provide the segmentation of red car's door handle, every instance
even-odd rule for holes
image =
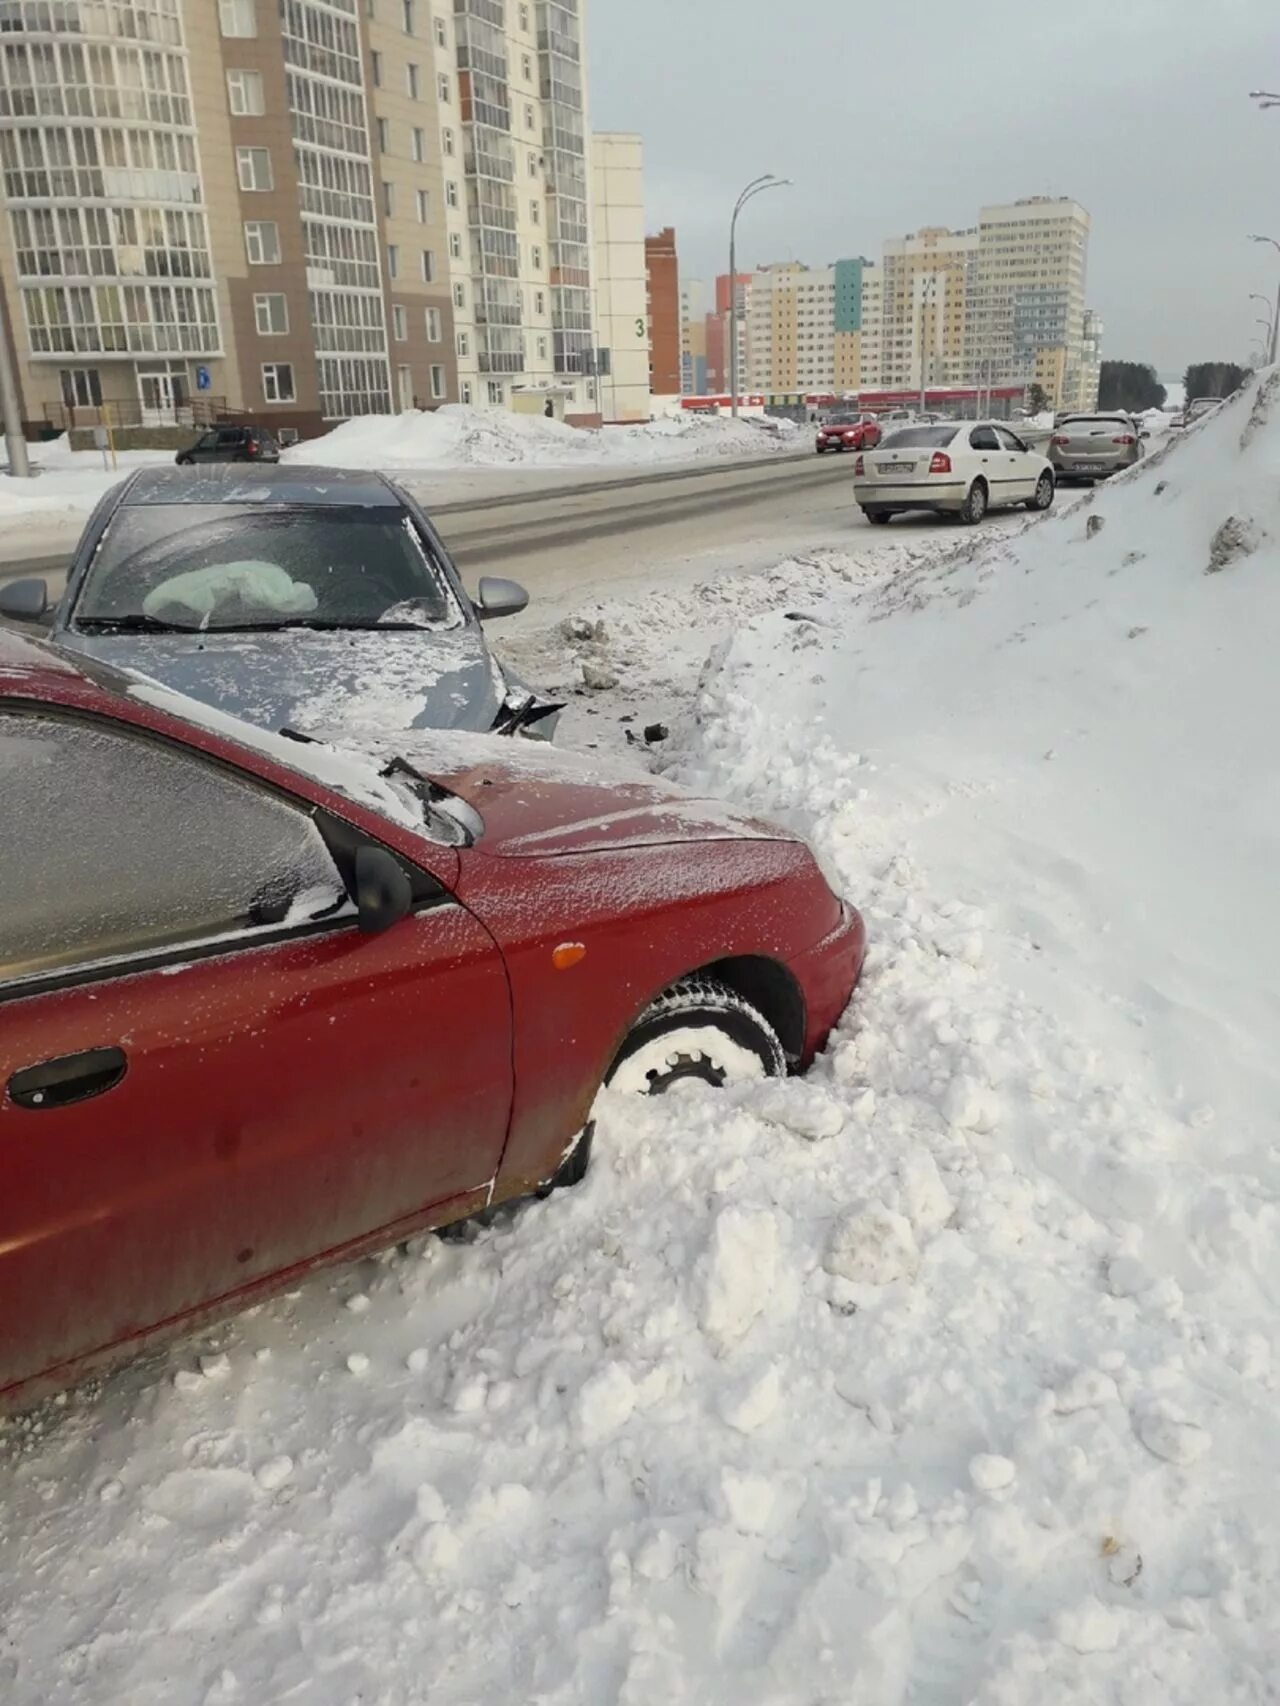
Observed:
[[[117,1046],[92,1049],[72,1055],[55,1058],[18,1071],[7,1081],[8,1098],[17,1106],[32,1110],[58,1108],[94,1097],[112,1089],[124,1078],[127,1068],[127,1057]]]

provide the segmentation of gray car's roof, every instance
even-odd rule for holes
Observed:
[[[283,464],[210,463],[190,468],[164,465],[142,469],[129,481],[121,500],[124,506],[241,503],[271,505],[401,507],[404,499],[376,472]]]

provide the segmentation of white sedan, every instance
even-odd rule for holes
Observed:
[[[954,513],[969,525],[979,522],[990,509],[1023,505],[1033,510],[1045,511],[1054,503],[1055,477],[1050,461],[1031,450],[1007,425],[997,422],[953,421],[907,427],[886,436],[876,450],[859,454],[854,466],[854,494],[869,522],[886,524],[895,513],[915,509]]]

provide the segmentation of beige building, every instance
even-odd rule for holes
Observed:
[[[681,390],[684,395],[705,395],[708,389],[707,334],[708,290],[705,280],[680,278],[681,361]]]
[[[236,412],[306,436],[343,417],[458,400],[509,407],[545,391],[564,414],[598,419],[580,0],[56,0],[4,0],[0,51],[0,291],[12,334],[24,417],[33,424],[90,423],[109,402],[118,421],[160,430]]]
[[[824,268],[812,268],[799,263],[780,263],[762,268],[753,274],[747,323],[747,377],[750,390],[766,394],[855,392],[863,383],[865,275],[873,269],[862,259],[842,260]]]
[[[599,407],[605,423],[648,421],[651,413],[650,382],[650,338],[648,321],[642,138],[628,133],[597,133],[591,138],[593,261],[597,330],[602,353],[599,377]]]
[[[952,231],[944,227],[930,227],[905,237],[886,241],[883,250],[880,382],[887,389],[958,385],[966,382],[966,321],[969,290],[978,247],[977,230]]]

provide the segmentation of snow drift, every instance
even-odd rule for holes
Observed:
[[[708,417],[689,413],[640,425],[589,430],[541,417],[448,404],[433,413],[412,411],[396,416],[371,416],[346,421],[329,433],[285,452],[287,459],[326,466],[391,470],[463,467],[627,467],[719,457],[742,458],[798,448],[801,436],[790,422]]]
[[[803,604],[739,627],[711,660],[668,764],[681,778],[809,829],[836,881],[867,910],[874,950],[864,988],[810,1079],[603,1107],[596,1166],[582,1190],[332,1276],[10,1431],[0,1569],[10,1596],[0,1668],[6,1701],[257,1702],[487,1703],[845,1706],[1265,1705],[1280,1696],[1280,1494],[1274,1484],[1278,1334],[1275,966],[1280,809],[1273,747],[1280,689],[1271,656],[1280,610],[1280,380],[1273,378],[1081,505],[928,565],[902,557],[887,583],[805,567]]]

